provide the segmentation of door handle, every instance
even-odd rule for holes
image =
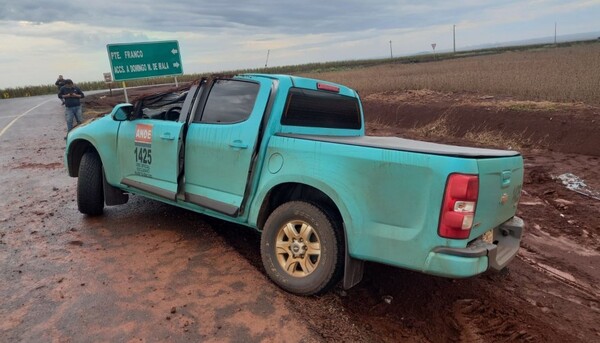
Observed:
[[[160,135],[161,140],[162,139],[167,140],[174,140],[175,138],[174,136],[170,136],[172,135],[168,132],[166,132]]]
[[[243,143],[243,141],[239,140],[234,140],[233,142],[229,143],[229,146],[235,149],[246,149],[248,148],[248,144]]]
[[[502,182],[501,187],[504,188],[505,188],[509,186],[511,182],[511,178],[512,174],[510,170],[506,171],[503,171],[501,174],[501,179],[502,177],[501,184]]]

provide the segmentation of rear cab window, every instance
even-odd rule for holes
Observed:
[[[281,126],[288,127],[292,131],[300,133],[305,133],[328,134],[325,132],[309,132],[314,130],[308,129],[308,132],[300,132],[299,127],[310,128],[317,128],[339,130],[362,130],[362,121],[360,105],[357,98],[332,92],[298,88],[291,88],[289,91],[284,111],[281,118]]]

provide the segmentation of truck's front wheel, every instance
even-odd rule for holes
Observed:
[[[102,171],[102,163],[96,152],[86,152],[82,157],[78,174],[77,193],[77,202],[79,211],[82,213],[93,216],[102,214],[104,206],[103,180]]]
[[[301,295],[311,295],[325,292],[337,283],[341,277],[343,265],[343,253],[342,234],[336,227],[337,223],[327,215],[324,211],[313,205],[302,201],[292,201],[279,206],[268,218],[264,227],[261,240],[261,254],[264,267],[270,278],[282,288],[289,292]]]

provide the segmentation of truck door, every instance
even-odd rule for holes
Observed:
[[[251,80],[232,79],[230,80],[217,80],[213,83],[203,108],[198,108],[186,134],[185,153],[185,179],[183,188],[186,201],[231,216],[237,216],[243,199],[251,168],[252,159],[258,142],[260,126],[271,91],[271,80]]]
[[[117,141],[117,147],[121,171],[121,183],[170,200],[175,200],[177,191],[177,180],[179,173],[179,157],[182,141],[182,129],[184,124],[180,122],[155,119],[137,119],[122,122],[119,129]]]

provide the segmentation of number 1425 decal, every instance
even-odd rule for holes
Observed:
[[[141,147],[135,147],[134,154],[135,154],[136,162],[146,164],[152,164],[151,148]]]

